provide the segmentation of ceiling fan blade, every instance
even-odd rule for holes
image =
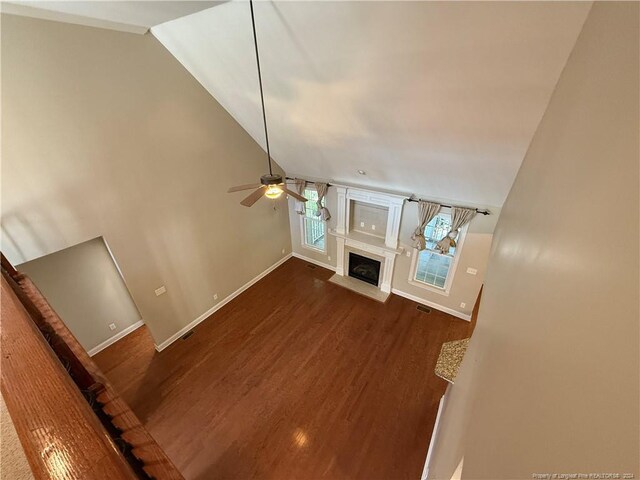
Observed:
[[[258,188],[262,186],[261,184],[247,184],[245,185],[241,185],[232,187],[228,189],[227,193],[229,193],[246,190],[254,189]]]
[[[301,195],[288,189],[283,185],[281,185],[282,190],[289,195],[298,200],[302,202],[306,202],[308,199]]]
[[[242,206],[250,207],[258,201],[263,195],[265,186],[263,185],[262,185],[243,200],[240,202]]]

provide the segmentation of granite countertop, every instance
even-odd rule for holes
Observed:
[[[468,346],[470,338],[443,343],[435,368],[435,374],[453,384]]]

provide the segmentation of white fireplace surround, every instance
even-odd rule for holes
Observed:
[[[400,223],[403,205],[406,196],[376,192],[354,187],[337,186],[336,229],[328,232],[336,238],[337,245],[336,266],[336,274],[343,276],[348,272],[348,252],[352,250],[360,255],[368,253],[376,260],[381,260],[381,272],[379,284],[379,288],[382,292],[390,293],[396,256],[403,252],[403,248],[398,248]],[[388,208],[387,221],[387,226],[384,239],[379,237],[350,230],[350,205],[352,201]]]

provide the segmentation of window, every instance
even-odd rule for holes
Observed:
[[[306,203],[305,214],[302,218],[302,231],[303,245],[320,251],[325,252],[325,222],[319,216],[315,216],[318,210],[317,201],[319,196],[314,188],[305,188],[304,195],[308,200]],[[324,198],[323,205],[324,207]]]
[[[447,292],[450,283],[449,278],[452,274],[457,252],[459,251],[462,238],[462,233],[458,233],[457,241],[458,243],[457,247],[451,247],[448,254],[443,254],[435,249],[437,242],[450,232],[451,224],[451,216],[447,213],[440,213],[429,222],[425,229],[426,249],[418,252],[414,256],[412,272],[410,279],[411,283],[435,288]]]

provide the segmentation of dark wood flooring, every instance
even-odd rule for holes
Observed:
[[[278,479],[419,479],[422,470],[440,398],[447,383],[434,375],[434,367],[442,342],[469,337],[471,323],[434,310],[429,315],[416,310],[416,303],[394,295],[384,305],[328,282],[332,272],[293,258],[200,324],[187,340],[179,340],[162,352],[156,353],[148,330],[144,326],[94,357],[95,360],[187,479],[259,478]]]

